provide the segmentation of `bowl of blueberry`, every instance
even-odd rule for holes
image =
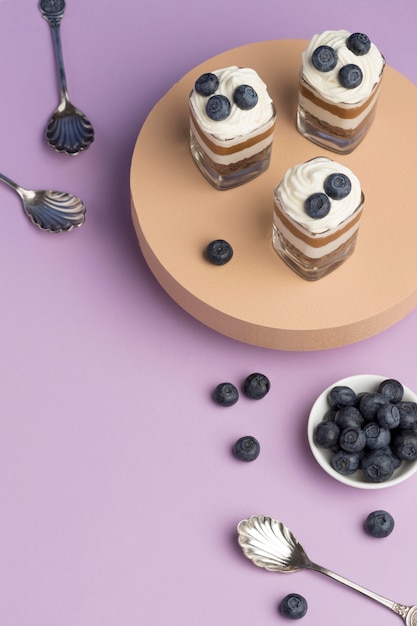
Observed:
[[[313,405],[308,419],[308,439],[311,450],[317,462],[330,476],[343,483],[357,488],[368,489],[375,489],[393,486],[407,479],[417,471],[417,395],[396,379],[375,375],[356,375],[337,381],[322,392]]]

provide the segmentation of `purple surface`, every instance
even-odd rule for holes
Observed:
[[[213,1],[205,12],[199,3],[185,0],[181,4],[68,0],[61,31],[70,97],[94,122],[96,143],[76,159],[54,153],[43,140],[44,126],[58,99],[51,35],[33,0],[0,0],[1,115],[0,170],[27,188],[51,187],[73,192],[86,202],[88,214],[84,228],[62,236],[41,233],[24,217],[18,196],[4,186],[0,187],[1,218],[0,239],[1,330],[0,455],[1,532],[0,537],[0,624],[7,626],[159,626],[166,623],[188,626],[273,625],[284,621],[276,611],[281,597],[292,591],[304,594],[310,606],[304,624],[400,623],[388,610],[317,574],[306,572],[291,576],[263,572],[244,559],[236,545],[235,526],[241,518],[260,513],[279,518],[291,528],[314,560],[392,599],[409,604],[417,602],[414,566],[417,554],[414,517],[409,506],[415,499],[415,478],[392,489],[370,492],[355,490],[333,481],[315,464],[306,444],[306,420],[310,406],[321,390],[339,378],[358,373],[375,373],[399,378],[416,390],[417,311],[376,337],[341,349],[309,353],[276,352],[241,344],[209,330],[180,309],[157,284],[142,258],[131,222],[129,200],[129,168],[136,137],[146,117],[159,98],[188,70],[211,56],[239,45],[270,39],[305,39],[329,27],[365,31],[383,51],[388,63],[417,84],[416,6],[408,0],[378,3],[293,0],[279,5],[275,0],[260,0],[252,10],[236,0]],[[259,403],[242,398],[227,410],[211,403],[210,392],[223,379],[239,384],[252,371],[264,372],[271,378],[271,393]],[[381,541],[366,537],[361,527],[366,514],[377,508],[387,508],[397,520],[393,535]],[[230,456],[230,446],[243,434],[254,434],[261,442],[262,452],[256,463],[241,464]]]

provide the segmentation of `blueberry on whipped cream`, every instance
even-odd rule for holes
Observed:
[[[311,218],[315,219],[319,219],[325,217],[329,213],[331,205],[330,206],[330,201],[327,195],[320,192],[318,192],[311,195],[306,199],[305,204],[305,208],[306,212]]]
[[[359,86],[363,79],[363,75],[362,71],[358,65],[354,64],[347,64],[340,69],[338,76],[340,82],[342,86],[348,89],[353,89]]]
[[[230,114],[231,104],[227,97],[223,95],[219,94],[220,95],[214,95],[209,98],[206,105],[206,112],[208,117],[212,120],[217,121],[221,121],[226,119]]]
[[[326,45],[321,45],[314,50],[311,59],[312,63],[317,70],[321,72],[328,72],[332,70],[336,67],[337,61],[338,59],[336,51],[331,47]]]
[[[249,110],[256,106],[258,102],[258,96],[255,90],[251,86],[243,84],[245,85],[239,85],[234,92],[233,99],[235,103],[240,109],[245,110]]]
[[[216,91],[219,84],[219,80],[217,76],[213,73],[205,73],[198,78],[195,83],[195,88],[196,92],[202,96],[207,96],[213,95]]]
[[[337,172],[329,175],[326,179],[324,183],[324,190],[327,195],[328,196],[333,199],[339,200],[346,197],[350,192],[352,187],[350,179],[345,173],[341,173]]]
[[[371,46],[371,42],[369,38],[366,34],[360,33],[353,33],[346,39],[346,45],[351,52],[358,56],[362,56],[366,54],[370,51]]]

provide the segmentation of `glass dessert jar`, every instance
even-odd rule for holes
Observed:
[[[322,278],[340,266],[353,252],[355,248],[364,201],[364,196],[358,179],[349,169],[334,161],[325,157],[318,157],[289,169],[274,191],[274,201],[272,243],[276,252],[286,264],[302,278],[312,281]]]
[[[319,145],[339,153],[345,154],[353,151],[363,139],[369,130],[374,120],[385,62],[384,57],[365,34],[341,31],[326,31],[320,35],[315,35],[302,55],[302,65],[299,78],[297,118],[297,127],[300,133],[308,139]]]
[[[232,66],[210,73],[204,74],[198,78],[190,95],[190,146],[192,157],[203,175],[217,189],[229,189],[245,183],[259,175],[269,167],[276,119],[276,110],[265,84],[254,70]]]

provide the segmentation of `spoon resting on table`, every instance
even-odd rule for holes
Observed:
[[[380,603],[393,611],[402,618],[406,626],[417,626],[417,606],[408,606],[391,601],[311,561],[303,548],[290,530],[279,521],[266,516],[253,516],[240,522],[237,527],[239,543],[245,556],[251,560],[254,564],[270,571],[290,573],[306,569],[313,570],[323,574]]]
[[[59,75],[60,89],[60,101],[49,121],[46,132],[48,142],[56,151],[70,155],[75,155],[88,148],[94,140],[94,130],[91,123],[84,114],[69,101],[64,65],[60,33],[60,23],[65,11],[65,0],[40,0],[39,9],[42,15],[48,22],[51,29]]]
[[[84,205],[79,198],[66,192],[47,190],[41,190],[37,191],[25,189],[17,184],[5,175],[0,174],[0,182],[4,183],[17,192],[21,199],[25,213],[33,223],[43,230],[56,233],[60,232],[69,231],[76,227],[80,226],[84,223],[86,210]]]

